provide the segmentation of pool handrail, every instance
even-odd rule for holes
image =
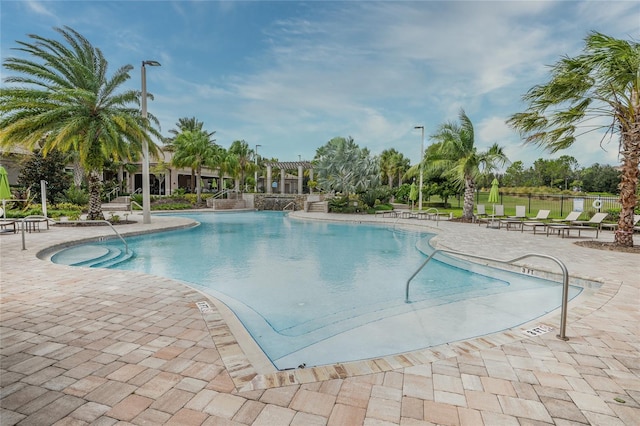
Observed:
[[[496,259],[484,256],[466,253],[453,250],[443,249],[435,249],[412,275],[407,281],[405,291],[405,303],[410,303],[409,296],[409,287],[412,280],[426,265],[437,253],[446,253],[454,255],[463,256],[493,262],[505,264],[512,264],[520,260],[531,257],[545,258],[553,261],[560,266],[562,271],[563,281],[560,329],[560,333],[556,337],[562,340],[570,340],[566,335],[567,309],[568,301],[569,277],[568,271],[565,264],[556,257],[544,254],[530,253],[522,255],[512,259],[506,260]]]
[[[119,239],[124,243],[125,247],[125,254],[128,254],[128,245],[126,241],[110,222],[106,220],[72,220],[61,222],[63,221],[56,221],[52,219],[42,215],[30,215],[20,219],[21,224],[22,236],[22,250],[26,250],[25,233],[25,222],[29,219],[42,219],[54,224],[61,223],[72,223],[105,223],[109,225]]]
[[[289,206],[293,206],[292,212],[293,211],[295,211],[295,207],[296,205],[295,201],[292,201],[290,202],[286,205],[285,206],[282,211],[286,211]]]

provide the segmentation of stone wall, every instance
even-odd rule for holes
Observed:
[[[207,204],[207,207],[211,207],[214,210],[222,210],[239,209],[243,209],[247,208],[245,200],[231,199],[214,199],[210,198],[206,200]]]
[[[267,210],[282,211],[289,203],[294,202],[296,211],[304,210],[304,204],[309,194],[254,194],[254,208],[257,210]],[[287,210],[292,209],[289,206]]]

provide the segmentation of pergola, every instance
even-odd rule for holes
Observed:
[[[267,170],[267,174],[266,193],[273,193],[272,186],[272,170],[274,167],[281,170],[281,176],[280,193],[285,194],[285,186],[286,172],[289,170],[293,170],[297,169],[298,173],[298,194],[302,194],[303,184],[303,176],[305,168],[310,170],[310,179],[313,180],[313,167],[311,162],[305,161],[292,161],[288,162],[275,162],[265,163]],[[313,192],[311,188],[309,192]]]

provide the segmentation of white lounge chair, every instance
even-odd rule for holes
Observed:
[[[539,210],[536,216],[522,222],[521,230],[522,232],[527,228],[532,228],[535,235],[537,229],[541,227],[544,231],[547,223],[542,220],[547,220],[551,210]]]
[[[483,218],[487,217],[486,208],[484,204],[477,204],[477,211],[475,215],[474,214],[474,219],[476,222],[480,222],[480,219]]]
[[[505,219],[500,219],[500,226],[505,225],[506,229],[509,230],[512,228],[518,229],[522,229],[522,222],[526,217],[526,206],[516,205],[516,212],[515,216],[509,216]]]
[[[597,213],[587,221],[574,220],[566,224],[547,224],[547,237],[552,228],[553,229],[557,230],[559,235],[562,235],[563,239],[565,235],[569,236],[571,230],[578,230],[578,236],[580,236],[582,231],[595,231],[596,235],[595,238],[598,238],[601,223],[608,214],[609,213]]]
[[[613,230],[615,231],[618,227],[618,223],[603,223],[605,222],[601,223],[601,229],[608,229]],[[633,221],[634,231],[640,231],[640,227],[636,226],[640,220],[640,215],[634,215],[633,217]]]
[[[530,217],[527,219],[532,220],[547,220],[550,213],[550,210],[539,210],[536,216],[534,217]]]
[[[568,223],[573,222],[579,220],[579,218],[582,213],[583,212],[576,211],[572,211],[563,219],[552,219],[552,222],[559,223]]]

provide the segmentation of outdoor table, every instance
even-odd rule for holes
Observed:
[[[26,231],[30,233],[35,231],[40,232],[40,223],[45,222],[48,230],[49,228],[49,224],[48,220],[44,219],[27,219],[23,221],[23,223]]]
[[[10,233],[8,232],[16,233],[16,221],[14,220],[0,220],[0,233]],[[11,226],[11,229],[8,229],[9,226]]]

